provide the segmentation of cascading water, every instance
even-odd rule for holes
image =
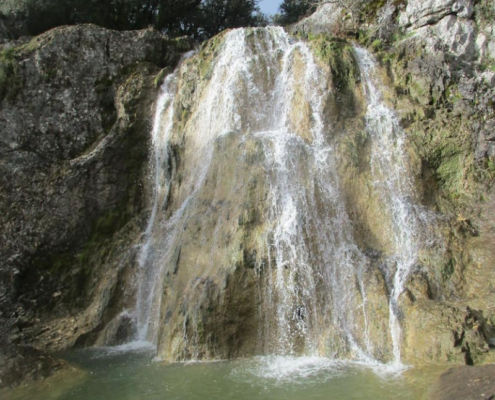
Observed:
[[[282,354],[297,354],[320,355],[319,343],[323,328],[321,320],[325,311],[317,292],[317,285],[323,286],[323,291],[331,294],[331,313],[334,325],[341,329],[340,333],[354,351],[361,356],[365,354],[354,338],[353,307],[358,303],[353,291],[345,291],[356,280],[364,287],[360,273],[366,261],[355,245],[350,230],[343,228],[350,225],[343,200],[339,193],[339,181],[335,165],[335,158],[330,142],[331,136],[325,133],[324,116],[325,103],[330,93],[328,89],[328,73],[317,65],[309,49],[302,43],[290,44],[286,36],[278,45],[284,54],[275,87],[273,103],[275,107],[266,130],[255,134],[262,139],[265,152],[265,169],[269,171],[270,199],[269,219],[272,223],[273,240],[267,244],[268,259],[274,262],[268,267],[274,270],[273,279],[267,286],[267,298],[276,304],[276,333],[279,343],[266,351]],[[299,120],[294,123],[294,114],[306,106],[310,115],[306,125]],[[297,72],[298,63],[304,64],[304,70]],[[304,129],[304,138],[296,133]]]
[[[371,166],[374,188],[382,202],[387,208],[387,212],[390,217],[392,229],[387,233],[391,235],[393,246],[393,254],[388,257],[389,270],[392,277],[391,282],[389,305],[389,323],[393,345],[394,363],[401,364],[401,328],[398,317],[399,311],[398,307],[399,297],[404,290],[404,285],[411,271],[417,262],[419,252],[424,241],[423,232],[428,232],[427,225],[431,219],[427,212],[414,202],[415,192],[410,170],[410,163],[405,147],[405,135],[394,112],[386,106],[379,86],[383,85],[376,74],[377,68],[376,63],[372,55],[363,48],[355,47],[355,51],[360,69],[367,101],[366,126],[366,131],[371,139],[372,146],[371,153]]]
[[[173,109],[177,78],[176,73],[170,75],[166,78],[161,90],[157,103],[152,133],[152,143],[154,151],[154,197],[151,215],[145,233],[145,241],[139,255],[139,264],[141,268],[140,284],[138,288],[136,314],[137,318],[137,340],[154,342],[155,333],[149,338],[148,333],[153,322],[152,317],[156,291],[160,282],[156,280],[161,276],[160,265],[153,262],[153,256],[150,252],[150,247],[153,243],[152,233],[159,209],[166,201],[170,185],[170,178],[164,170],[168,168],[167,164],[168,152],[167,144],[173,121]]]
[[[221,278],[237,271],[248,246],[244,241],[249,233],[258,287],[258,341],[256,353],[289,356],[328,356],[369,361],[374,359],[374,345],[370,336],[365,275],[370,263],[356,243],[344,196],[341,192],[335,134],[326,114],[329,99],[333,96],[331,72],[317,62],[306,44],[294,41],[280,28],[240,29],[223,34],[207,65],[201,54],[188,60],[166,79],[157,103],[153,132],[155,155],[154,203],[139,261],[141,268],[136,310],[139,340],[146,340],[166,349],[161,352],[173,359],[209,357],[216,354],[218,336],[208,330],[222,329],[208,324],[207,313],[216,309],[210,297],[222,298],[215,290],[228,287],[228,279]],[[407,276],[414,263],[419,247],[418,226],[420,217],[411,200],[412,184],[407,178],[407,162],[396,118],[384,105],[372,80],[373,60],[364,50],[356,49],[368,102],[367,131],[372,143],[371,166],[375,191],[390,211],[396,252],[387,260],[393,264],[390,301],[390,327],[395,361],[400,363],[400,326],[397,319],[397,302]],[[233,218],[244,203],[240,195],[247,185],[245,161],[250,150],[258,145],[262,149],[258,164],[262,172],[253,182],[264,187],[254,210],[261,215],[251,234]],[[222,154],[215,151],[230,141],[237,143],[229,149],[238,153],[238,164],[229,168],[240,177],[227,188],[219,188],[221,180],[217,172]],[[160,333],[165,325],[168,332]]]

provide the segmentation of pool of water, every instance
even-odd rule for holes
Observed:
[[[428,388],[441,371],[435,368],[421,369],[411,369],[398,373],[384,367],[354,363],[334,361],[325,358],[307,357],[298,358],[282,357],[261,357],[249,359],[203,363],[191,363],[168,365],[154,361],[152,352],[148,349],[143,349],[123,352],[118,349],[107,349],[76,351],[65,356],[68,361],[76,367],[75,371],[61,374],[45,381],[4,393],[5,400],[153,400],[221,400],[225,399],[246,400],[258,399],[263,400],[311,400],[394,399],[415,400],[425,398]]]

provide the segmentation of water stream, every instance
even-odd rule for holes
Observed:
[[[263,214],[263,232],[257,250],[256,269],[259,273],[262,316],[259,323],[260,353],[283,356],[330,357],[375,363],[374,344],[370,336],[365,275],[370,263],[356,243],[341,186],[338,170],[334,127],[326,117],[327,100],[333,95],[330,71],[319,64],[306,44],[292,39],[280,28],[269,27],[262,29],[238,29],[226,33],[214,59],[208,77],[198,84],[186,124],[179,126],[178,105],[186,102],[183,92],[187,82],[195,78],[187,61],[165,80],[157,104],[152,136],[154,152],[154,201],[139,260],[140,272],[136,311],[138,332],[136,339],[158,345],[163,311],[162,301],[164,281],[181,255],[190,220],[201,204],[211,169],[218,161],[214,157],[215,142],[234,131],[240,137],[239,150],[250,140],[260,143],[263,149],[262,165],[265,172],[267,193]],[[389,325],[394,366],[401,367],[400,343],[401,339],[398,304],[406,279],[414,266],[422,243],[421,226],[428,218],[414,200],[414,185],[404,144],[405,137],[392,110],[386,106],[379,88],[382,84],[377,77],[375,60],[366,50],[356,47],[355,54],[360,68],[367,105],[366,133],[371,143],[370,167],[373,187],[390,220],[393,254],[387,255]],[[171,145],[185,142],[187,146],[184,155],[186,165],[172,208],[169,203],[176,172]],[[197,346],[199,334],[196,330],[192,341],[188,334],[189,320],[187,316],[181,322],[183,347],[192,346],[191,354],[199,354]],[[212,244],[205,238],[201,253],[215,255],[221,229],[218,225],[205,235],[213,236]],[[200,274],[215,276],[218,267],[211,262]],[[196,314],[192,324],[198,325]]]
[[[399,312],[398,305],[399,297],[404,290],[404,285],[410,273],[416,264],[421,247],[426,240],[425,235],[429,230],[427,225],[432,222],[432,216],[415,201],[416,193],[410,168],[410,161],[405,148],[405,135],[393,110],[386,105],[380,88],[383,84],[377,74],[377,65],[373,56],[367,50],[355,46],[355,51],[360,69],[367,101],[366,126],[367,133],[371,139],[372,146],[371,155],[371,169],[373,180],[373,186],[390,216],[392,229],[388,233],[392,239],[393,245],[393,254],[388,256],[388,265],[390,278],[389,319],[395,365],[401,365],[401,328],[398,316]]]

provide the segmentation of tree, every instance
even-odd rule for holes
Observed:
[[[200,19],[200,10],[201,0],[161,0],[157,8],[156,21],[154,25],[157,29],[162,30],[171,36],[196,36],[197,26]]]
[[[263,18],[260,18],[261,14],[258,5],[259,0],[204,0],[201,5],[201,19],[199,29],[199,36],[203,38],[211,37],[224,30],[230,28],[235,28],[249,26],[257,26],[263,23]]]
[[[84,23],[91,23],[112,29],[121,30],[141,29],[152,26],[172,36],[190,35],[198,39],[206,39],[225,29],[246,26],[257,26],[268,23],[266,18],[258,9],[258,0],[27,0],[27,23],[30,34],[36,35],[57,26]]]
[[[43,32],[55,27],[72,23],[71,17],[72,13],[72,5],[70,1],[62,2],[59,0],[28,0],[26,7],[26,23],[29,33],[35,35]]]
[[[289,25],[297,22],[303,17],[307,15],[317,7],[319,1],[302,0],[284,0],[279,8],[280,13],[276,15],[273,19],[277,25]]]

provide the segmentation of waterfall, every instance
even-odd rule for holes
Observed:
[[[393,347],[394,363],[401,364],[401,330],[398,305],[399,297],[404,290],[405,283],[417,260],[424,238],[421,231],[427,231],[427,223],[430,218],[427,212],[415,202],[415,189],[410,170],[410,162],[405,147],[405,135],[394,112],[384,103],[382,91],[378,88],[384,85],[378,77],[376,62],[371,54],[366,50],[356,46],[355,51],[360,69],[367,101],[366,124],[366,131],[371,140],[372,145],[371,154],[371,168],[374,189],[387,209],[392,225],[392,229],[386,233],[391,235],[394,253],[388,257],[388,266],[391,279],[389,306],[389,323]]]
[[[167,149],[168,140],[173,123],[173,111],[178,69],[174,74],[167,76],[161,88],[156,107],[152,131],[152,144],[154,152],[153,168],[154,172],[154,195],[152,209],[144,237],[145,241],[139,254],[140,275],[136,308],[138,334],[137,339],[141,341],[147,341],[149,329],[152,324],[153,305],[156,298],[155,294],[159,287],[161,273],[159,264],[153,262],[150,252],[154,237],[152,235],[160,206],[166,201],[170,185],[170,178],[167,170],[168,147]],[[155,341],[152,337],[151,342]]]
[[[269,130],[257,132],[256,136],[262,139],[266,158],[265,167],[269,174],[270,200],[269,219],[272,223],[273,240],[267,244],[268,259],[275,261],[268,267],[274,270],[273,279],[267,286],[267,298],[276,303],[275,328],[278,343],[267,351],[285,355],[299,354],[302,350],[295,347],[302,343],[303,353],[309,355],[320,355],[319,343],[323,328],[322,317],[324,305],[319,303],[316,285],[321,284],[325,292],[332,294],[330,308],[334,325],[341,329],[341,334],[356,354],[364,356],[366,352],[359,346],[354,337],[353,309],[358,301],[353,290],[347,290],[357,280],[364,289],[361,273],[366,261],[355,245],[349,229],[350,224],[343,199],[339,192],[339,181],[335,164],[335,154],[330,142],[331,127],[324,127],[324,109],[326,100],[331,93],[328,87],[328,72],[317,65],[311,52],[305,44],[300,42],[290,45],[286,35],[280,46],[284,51],[274,90],[274,112],[269,125]],[[305,138],[296,133],[302,129],[300,120],[295,125],[292,119],[299,109],[307,106],[310,114],[305,130]],[[304,71],[299,73],[296,69],[298,63],[304,64]]]
[[[214,356],[218,346],[209,331],[223,328],[209,325],[205,313],[217,310],[214,301],[223,304],[221,288],[228,287],[226,278],[243,267],[248,237],[257,287],[258,335],[257,353],[287,356],[327,356],[374,362],[375,352],[368,313],[366,272],[371,268],[369,259],[357,245],[339,175],[337,135],[327,114],[328,101],[334,96],[330,70],[316,61],[307,44],[291,39],[281,27],[230,30],[214,40],[215,47],[188,58],[164,82],[157,102],[152,134],[154,153],[154,200],[139,259],[140,271],[136,310],[139,340],[148,341],[158,346],[158,352],[173,360]],[[372,142],[371,169],[374,190],[387,209],[393,230],[394,254],[387,257],[390,280],[389,315],[394,358],[400,364],[400,326],[398,318],[398,300],[409,272],[415,264],[420,245],[421,211],[413,202],[413,184],[409,174],[403,134],[392,111],[384,105],[374,77],[375,63],[365,50],[356,47],[367,102],[366,131]],[[252,183],[259,194],[254,209],[260,216],[253,227],[244,227],[240,213],[247,201],[243,197],[251,175],[256,176]],[[223,154],[218,152],[227,142],[237,161],[221,172]],[[228,172],[236,177],[229,188],[218,187],[228,182]],[[250,151],[258,146],[260,150],[254,164]]]

